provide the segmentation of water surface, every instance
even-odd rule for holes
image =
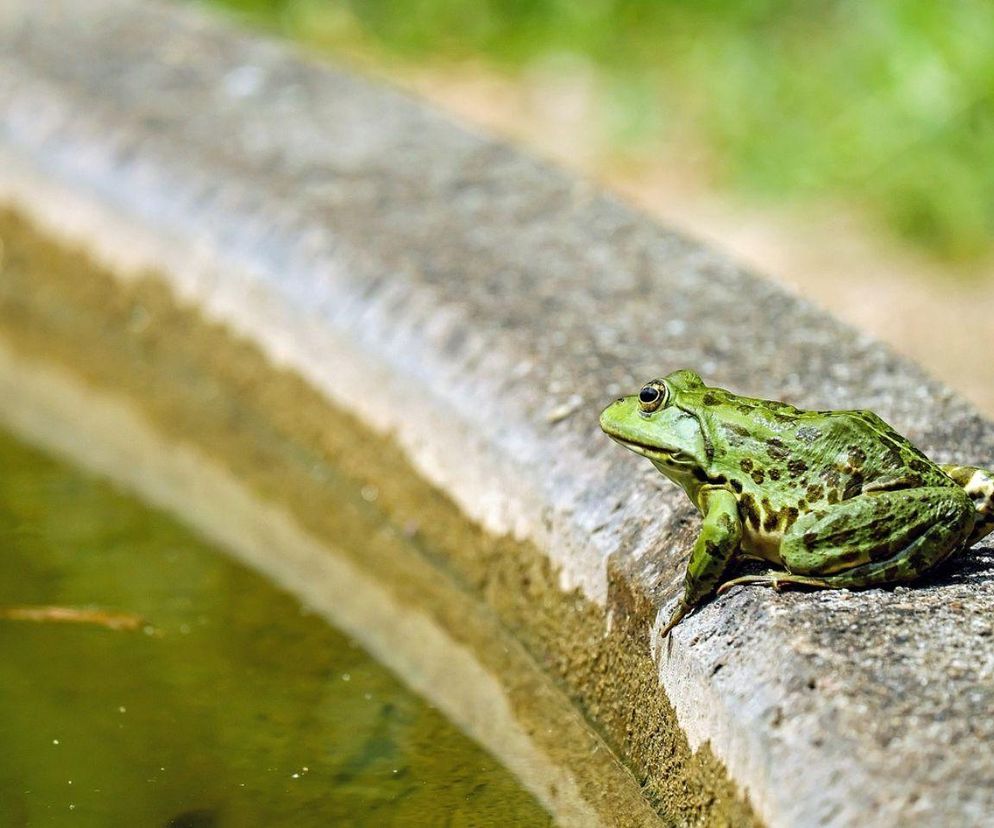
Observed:
[[[502,766],[349,639],[303,609],[296,600],[203,542],[174,520],[109,485],[27,447],[0,430],[0,607],[35,605],[91,606],[141,615],[148,623],[141,631],[113,631],[93,625],[0,620],[0,819],[2,826],[167,826],[498,825],[549,825],[549,816]]]

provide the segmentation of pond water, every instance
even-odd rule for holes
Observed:
[[[507,770],[348,638],[302,608],[295,599],[206,544],[174,520],[108,484],[27,447],[0,430],[0,609],[29,605],[92,608],[140,616],[144,622],[133,630],[112,630],[98,624],[0,619],[0,823],[4,826],[171,826],[177,828],[224,826],[449,825],[549,825],[550,818]]]

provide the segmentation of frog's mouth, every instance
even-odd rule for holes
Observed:
[[[657,446],[652,446],[624,437],[609,433],[610,437],[628,449],[649,459],[673,466],[686,466],[694,464],[693,457],[678,449],[668,449]]]

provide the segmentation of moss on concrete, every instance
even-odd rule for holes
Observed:
[[[0,333],[27,355],[58,363],[95,386],[125,394],[163,434],[195,446],[223,464],[265,499],[286,506],[309,531],[354,554],[355,561],[388,584],[400,600],[424,607],[458,640],[464,641],[506,684],[522,720],[533,724],[533,737],[548,749],[567,752],[575,748],[546,717],[555,716],[555,703],[534,678],[534,667],[552,680],[629,769],[645,797],[666,823],[746,826],[757,820],[707,747],[692,754],[659,683],[648,643],[654,608],[646,596],[631,591],[622,573],[612,572],[609,605],[612,621],[608,632],[603,610],[576,593],[563,594],[546,557],[531,545],[485,533],[468,522],[447,496],[418,477],[390,437],[373,433],[291,373],[274,367],[252,344],[180,305],[154,276],[120,281],[79,252],[43,236],[12,210],[0,211],[0,239],[3,243],[0,288]],[[573,760],[589,763],[580,784],[606,787],[589,795],[603,798],[620,816],[633,811],[623,782],[611,782],[610,764],[577,754]]]

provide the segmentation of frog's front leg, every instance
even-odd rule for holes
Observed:
[[[994,530],[994,471],[970,466],[950,465],[941,465],[940,468],[951,478],[964,489],[975,505],[977,512],[976,523],[967,545],[972,546]]]
[[[742,534],[742,528],[736,499],[733,493],[725,489],[703,487],[697,499],[703,515],[703,525],[692,552],[685,576],[683,597],[662,632],[662,636],[668,635],[672,628],[696,606],[713,592],[732,557],[738,549]]]

